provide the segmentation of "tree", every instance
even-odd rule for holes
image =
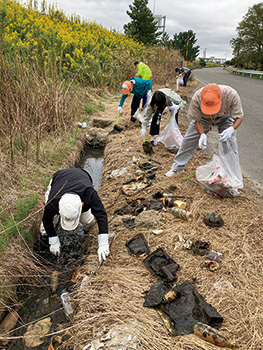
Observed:
[[[157,44],[157,39],[162,32],[158,32],[157,22],[154,19],[154,17],[151,11],[147,6],[148,4],[148,0],[134,0],[133,5],[129,5],[130,11],[125,11],[131,19],[130,23],[124,25],[124,32],[135,40],[142,43],[146,45],[151,44]]]
[[[168,47],[166,48],[171,49],[172,47],[172,40],[171,40],[169,35],[167,34],[169,33],[164,32],[160,39],[158,40],[158,44],[161,46]]]
[[[172,42],[174,49],[179,50],[183,57],[189,61],[194,61],[197,57],[199,53],[199,50],[200,46],[194,46],[197,41],[195,34],[192,30],[188,30],[187,32],[181,32],[178,34],[174,34],[174,36]],[[188,48],[187,45],[187,40],[188,42]]]
[[[257,4],[250,8],[245,16],[243,16],[243,20],[240,22],[238,28],[237,26],[238,37],[231,40],[230,43],[233,49],[233,53],[236,61],[246,67],[249,61],[254,65],[255,69],[259,68],[259,69],[263,70],[263,2]]]

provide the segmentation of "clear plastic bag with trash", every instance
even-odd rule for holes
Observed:
[[[225,142],[219,142],[218,147],[219,155],[214,154],[212,160],[206,164],[197,168],[196,171],[196,178],[199,183],[204,190],[209,194],[219,197],[225,198],[226,197],[234,197],[239,195],[238,189],[243,188],[243,179],[241,169],[239,163],[238,156],[235,154],[230,142],[229,140]]]
[[[177,147],[180,147],[182,143],[183,137],[180,131],[175,119],[175,114],[178,112],[175,110],[171,112],[170,119],[168,123],[161,132],[159,136],[157,136],[156,141],[156,143],[160,142],[164,144],[164,146],[168,149],[173,149]]]

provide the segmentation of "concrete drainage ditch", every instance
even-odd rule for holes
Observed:
[[[24,350],[34,349],[41,350],[54,349],[51,344],[53,335],[61,335],[60,331],[71,325],[70,320],[66,317],[61,300],[61,291],[66,289],[74,300],[74,280],[83,263],[85,258],[89,252],[87,247],[91,244],[92,236],[84,236],[84,232],[80,225],[76,230],[66,233],[61,231],[60,223],[56,228],[60,239],[63,252],[59,258],[52,255],[49,251],[48,240],[44,237],[34,245],[34,253],[40,264],[44,265],[50,273],[41,277],[41,285],[36,287],[30,286],[20,278],[16,291],[16,303],[21,306],[16,309],[18,313],[17,321],[13,329],[9,331],[6,335],[12,338],[9,342],[0,338],[0,349],[11,350],[26,349]],[[86,144],[80,155],[76,167],[80,167],[89,172],[93,180],[94,186],[97,190],[101,181],[104,157],[103,154],[107,134],[101,129],[95,128],[91,128],[86,135]],[[58,284],[52,291],[50,286],[51,280],[51,271],[57,271],[58,275]],[[70,335],[64,334],[65,339]],[[7,316],[11,314],[7,312]]]

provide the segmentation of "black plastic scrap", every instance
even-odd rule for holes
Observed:
[[[125,244],[128,248],[129,253],[133,255],[139,256],[140,255],[145,254],[149,255],[150,251],[147,241],[144,236],[143,234],[139,233],[126,242]]]
[[[173,282],[177,280],[176,272],[180,269],[180,267],[163,249],[159,247],[147,257],[143,260],[143,262],[147,269],[156,276],[169,282]]]
[[[209,325],[217,329],[222,325],[223,319],[214,307],[207,303],[190,282],[186,281],[180,284],[171,289],[176,293],[176,297],[172,302],[167,303],[164,298],[165,294],[169,291],[169,288],[163,281],[159,280],[151,287],[145,298],[144,306],[155,308],[165,322],[168,329],[173,335],[180,335],[189,334],[194,332],[194,326],[198,321]]]
[[[144,199],[146,200],[142,200],[138,205],[137,201],[136,203],[132,203],[128,205],[124,206],[120,208],[117,208],[114,212],[115,215],[123,215],[128,214],[136,216],[138,215],[144,210],[152,209],[153,210],[162,210],[163,208],[162,200],[158,199]]]
[[[208,247],[209,249],[210,244],[209,242],[205,242],[197,240],[197,241],[193,243],[191,248],[193,252],[202,256],[207,254],[209,252]]]
[[[224,225],[224,221],[221,216],[217,213],[216,212],[212,212],[208,214],[204,217],[204,220],[203,220],[206,225],[212,227],[222,227]]]
[[[134,223],[135,219],[133,218],[123,218],[121,219],[127,229],[132,230],[135,228],[135,224]]]

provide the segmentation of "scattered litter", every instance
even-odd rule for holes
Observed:
[[[132,255],[134,255],[139,256],[143,254],[147,254],[147,256],[150,252],[150,250],[147,242],[144,235],[141,232],[126,242],[125,244],[128,248],[129,253]]]
[[[168,212],[169,210],[173,215],[182,219],[186,221],[191,221],[193,220],[193,216],[190,212],[180,209],[176,207],[171,207],[173,208],[168,208]]]
[[[99,339],[95,339],[89,344],[83,347],[82,350],[91,350],[108,349],[115,350],[138,349],[142,349],[142,343],[140,342],[136,333],[138,326],[133,325],[127,324],[117,325],[113,326],[112,328],[105,336],[101,335]]]
[[[192,251],[197,254],[203,256],[209,253],[208,248],[210,247],[210,243],[209,242],[205,242],[197,240],[198,241],[195,241],[192,245]]]
[[[143,260],[143,262],[146,267],[151,273],[160,278],[169,281],[169,282],[176,281],[177,278],[176,273],[180,268],[179,264],[176,263],[163,249],[159,247],[147,257]]]
[[[218,328],[222,325],[223,319],[222,317],[212,305],[207,303],[194,287],[187,281],[183,282],[183,283],[172,288],[176,296],[170,303],[164,303],[163,297],[169,290],[165,283],[158,280],[145,296],[145,300],[149,306],[152,296],[152,301],[153,307],[157,310],[169,332],[175,335],[180,335],[189,334],[194,332],[194,327],[197,322],[201,322],[209,325],[213,327]]]
[[[210,212],[212,213],[207,214],[204,219],[204,223],[208,226],[215,227],[220,227],[224,225],[224,222],[221,216],[215,212]]]
[[[48,348],[48,350],[56,350],[62,343],[63,338],[60,336],[55,336],[51,338],[51,342]]]
[[[134,221],[136,219],[132,218],[123,218],[121,219],[127,229],[132,230],[136,227]]]
[[[186,208],[186,203],[182,201],[175,198],[164,197],[163,199],[162,197],[163,205],[166,207],[173,208],[171,207],[176,207],[180,209],[185,210]]]
[[[109,178],[113,178],[118,177],[124,175],[126,175],[128,173],[127,168],[123,168],[121,169],[117,169],[113,170],[109,176],[107,177]]]
[[[214,289],[218,292],[222,293],[226,292],[231,291],[235,288],[234,287],[231,282],[223,280],[221,280],[217,281],[214,285]]]
[[[0,344],[3,345],[7,345],[8,343],[8,339],[4,339],[5,337],[9,337],[9,331],[15,327],[17,323],[19,316],[19,314],[15,311],[11,311],[11,312],[7,314],[7,315],[3,320],[0,325]]]
[[[194,334],[198,336],[200,338],[206,341],[221,347],[225,347],[236,348],[236,343],[235,341],[231,341],[229,340],[220,333],[219,334],[218,330],[211,327],[201,322],[199,322],[195,324],[194,329]]]
[[[50,286],[52,293],[55,293],[57,291],[59,284],[58,280],[59,278],[59,272],[57,271],[52,271],[51,274],[51,279]]]
[[[192,249],[192,241],[190,240],[185,240],[179,233],[178,238],[178,246],[184,249],[187,249],[188,250]],[[176,249],[176,246],[175,247]]]
[[[122,187],[122,191],[125,195],[130,196],[141,191],[142,190],[151,185],[151,184],[150,180],[144,180],[140,182],[136,182],[129,184],[123,185]]]
[[[74,283],[76,283],[78,279],[81,279],[79,278],[83,277],[83,272],[82,268],[78,267],[77,267],[73,273],[71,280]]]
[[[52,318],[48,317],[46,318],[41,320],[33,324],[30,324],[27,329],[26,333],[24,335],[24,340],[25,346],[29,348],[33,347],[33,348],[38,346],[44,343],[46,339],[46,337],[45,337],[50,331],[52,323],[51,324],[51,319]]]
[[[222,253],[220,253],[212,250],[208,252],[205,256],[206,258],[214,261],[218,261],[218,259],[222,257]]]
[[[210,271],[214,272],[215,271],[219,268],[219,263],[218,263],[215,261],[207,260],[203,262],[199,265],[202,267],[207,267]]]
[[[162,229],[155,229],[157,230],[152,230],[152,233],[156,235],[159,235],[164,232],[163,231]]]

